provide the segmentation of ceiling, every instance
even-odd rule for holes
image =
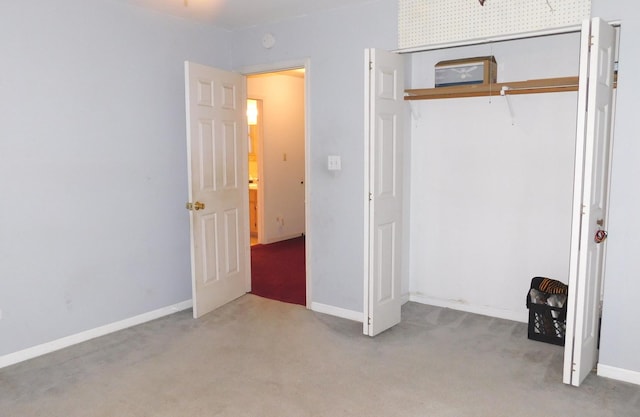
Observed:
[[[230,30],[234,30],[306,15],[316,12],[329,10],[357,4],[369,3],[373,0],[120,0],[131,4],[180,17],[196,20]]]

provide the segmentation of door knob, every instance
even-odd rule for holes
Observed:
[[[201,210],[205,208],[205,204],[201,202],[196,201],[195,203],[189,203],[191,202],[186,203],[186,207],[188,210],[195,211]]]
[[[598,230],[595,234],[595,235],[594,239],[595,243],[601,243],[607,238],[608,234],[606,231],[602,230]]]

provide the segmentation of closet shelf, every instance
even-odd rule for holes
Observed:
[[[405,100],[420,100],[453,98],[474,97],[503,95],[543,93],[574,91],[578,91],[578,76],[571,77],[563,77],[499,83],[466,85],[423,89],[411,89],[405,90]]]

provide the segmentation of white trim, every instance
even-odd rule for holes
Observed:
[[[311,233],[312,231],[310,219],[312,218],[311,211],[311,189],[309,185],[311,184],[311,127],[310,122],[312,117],[311,112],[311,60],[308,58],[301,60],[305,69],[304,82],[304,113],[305,123],[304,127],[305,133],[304,155],[305,161],[305,176],[304,180],[305,194],[305,269],[305,286],[306,308],[311,309],[312,291],[312,270],[311,266],[312,262],[312,250]]]
[[[363,153],[364,168],[363,177],[364,180],[362,201],[363,217],[363,305],[363,334],[369,335],[370,331],[370,299],[369,295],[370,289],[370,267],[371,257],[370,253],[371,247],[370,238],[371,234],[370,211],[370,186],[371,188],[370,174],[370,131],[371,89],[370,85],[371,71],[371,49],[367,47],[364,51],[363,73],[364,87],[364,100],[363,104],[364,120]]]
[[[363,313],[361,312],[354,311],[315,302],[311,302],[311,310],[316,312],[330,315],[354,321],[359,322],[363,322]]]
[[[119,321],[49,342],[31,347],[26,349],[5,355],[0,356],[0,368],[2,368],[62,349],[77,344],[99,337],[147,322],[191,308],[193,305],[192,300],[187,300],[182,302]]]
[[[601,364],[597,364],[597,374],[598,376],[639,385],[640,385],[640,372],[634,371]]]
[[[290,69],[305,68],[305,78],[308,76],[307,72],[310,68],[310,58],[303,58],[294,60],[270,63],[260,64],[242,67],[236,70],[240,73],[246,76],[249,75],[253,75],[290,70]]]
[[[451,48],[469,46],[504,41],[523,39],[545,36],[580,32],[582,28],[581,24],[563,27],[543,30],[539,31],[527,32],[503,35],[483,38],[479,38],[453,42],[398,49],[393,51],[397,53],[409,53]],[[607,22],[612,26],[617,27],[621,26],[621,20],[617,19]]]
[[[403,305],[412,300],[410,298],[411,296],[411,294],[409,293],[404,293],[406,294],[402,294],[401,298],[401,302]]]
[[[472,39],[460,41],[414,47],[399,49],[393,51],[399,53],[407,53],[418,52],[459,47],[490,43],[504,41],[523,39],[544,36],[572,33],[581,31],[581,25],[573,25],[570,26],[544,30],[538,31],[520,33],[503,35],[490,37]]]
[[[459,301],[453,300],[440,299],[419,294],[410,294],[410,301],[430,305],[462,311],[519,322],[528,323],[528,313],[526,310],[521,312],[501,309],[487,306],[467,304]]]

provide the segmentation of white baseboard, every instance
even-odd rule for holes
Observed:
[[[46,354],[77,344],[124,329],[131,327],[188,309],[193,306],[192,300],[188,300],[169,306],[165,307],[136,316],[89,330],[19,351],[5,355],[0,356],[0,368],[2,368]]]
[[[410,294],[408,293],[403,293],[401,297],[401,302],[403,305],[408,302],[411,301],[410,298]]]
[[[443,300],[416,294],[402,295],[402,300],[403,304],[407,301],[412,301],[424,304],[453,309],[498,318],[527,323],[528,321],[528,312],[521,313],[482,306],[471,305],[448,300]],[[312,302],[310,309],[314,311],[339,317],[359,322],[363,322],[363,313],[319,303]]]
[[[528,312],[526,311],[521,312],[499,309],[486,306],[468,304],[453,300],[445,300],[413,293],[410,296],[410,301],[430,305],[462,311],[519,322],[528,323]]]
[[[628,370],[624,369],[601,364],[597,364],[597,375],[603,377],[617,380],[634,384],[640,385],[640,372]]]
[[[359,322],[363,322],[363,313],[351,310],[341,308],[320,303],[312,302],[311,305],[311,310],[317,312],[326,314],[350,320]]]

